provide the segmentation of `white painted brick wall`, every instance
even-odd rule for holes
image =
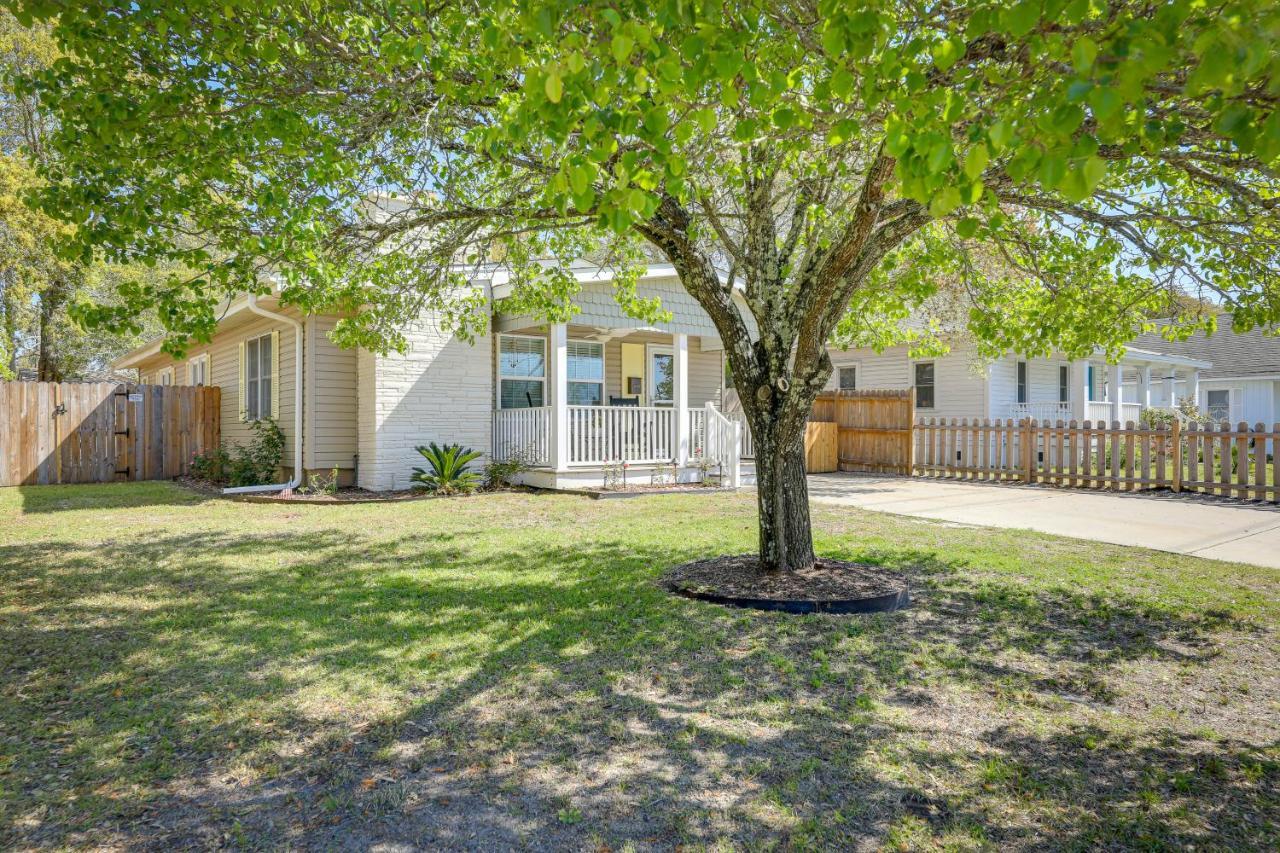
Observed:
[[[474,343],[466,343],[441,328],[437,315],[428,313],[405,329],[409,350],[403,355],[376,356],[362,351],[358,363],[360,440],[359,485],[374,491],[408,488],[413,467],[425,465],[415,447],[429,443],[459,443],[487,454],[491,447],[493,372],[490,363],[492,349],[488,336],[477,338]]]

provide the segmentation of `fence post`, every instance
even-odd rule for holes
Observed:
[[[1023,456],[1023,481],[1029,484],[1033,482],[1033,464],[1034,454],[1032,450],[1033,436],[1033,420],[1026,418],[1022,420],[1021,441],[1021,449]]]
[[[1172,422],[1172,460],[1173,468],[1171,486],[1173,492],[1178,494],[1181,490],[1182,478],[1182,467],[1183,459],[1180,422],[1176,416]]]

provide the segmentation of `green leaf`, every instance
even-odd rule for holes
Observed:
[[[1098,51],[1098,47],[1088,36],[1078,38],[1072,47],[1072,61],[1077,72],[1085,74],[1093,67]]]
[[[1002,24],[1015,36],[1019,37],[1024,36],[1032,30],[1040,22],[1041,6],[1040,0],[1024,0],[1004,10],[1001,16]]]
[[[965,157],[964,172],[971,180],[975,180],[981,176],[989,161],[989,153],[985,144],[979,143],[971,148]]]
[[[956,222],[955,226],[955,230],[958,235],[963,238],[972,238],[977,232],[979,221],[971,217],[965,217]]]
[[[953,186],[947,186],[934,195],[929,205],[929,213],[937,219],[945,216],[960,206],[961,200],[959,189]]]
[[[1106,176],[1107,170],[1107,165],[1105,161],[1099,157],[1094,156],[1086,159],[1082,168],[1082,173],[1086,187],[1089,192],[1093,192]]]
[[[934,65],[944,72],[955,64],[963,55],[965,48],[964,44],[956,39],[945,39],[933,45],[932,54]]]
[[[1104,121],[1117,114],[1123,106],[1123,100],[1115,89],[1107,87],[1095,87],[1088,93],[1087,100],[1097,118]]]
[[[544,82],[544,87],[547,98],[553,103],[559,103],[563,95],[563,82],[559,70],[554,70],[549,73]]]
[[[621,65],[627,63],[632,53],[634,46],[634,40],[629,36],[622,34],[618,34],[612,38],[610,47],[611,53],[617,63]]]

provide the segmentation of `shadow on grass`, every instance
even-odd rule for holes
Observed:
[[[13,490],[18,498],[18,505],[23,513],[34,514],[54,513],[81,510],[99,510],[138,507],[168,507],[197,505],[209,501],[211,497],[168,481],[148,481],[68,485],[17,486]]]
[[[1248,846],[1261,840],[1278,807],[1258,792],[1276,779],[1275,767],[1244,744],[1201,741],[1181,748],[1072,729],[1034,738],[1019,726],[997,727],[970,744],[951,744],[902,722],[894,703],[927,705],[950,686],[1046,708],[1067,693],[1107,703],[1106,669],[1116,662],[1159,659],[1206,666],[1222,619],[1183,617],[1137,601],[967,581],[964,565],[927,551],[883,550],[859,555],[907,574],[917,590],[913,611],[874,617],[796,617],[731,611],[668,596],[652,581],[661,568],[703,554],[696,534],[677,547],[657,547],[630,533],[604,532],[588,546],[558,547],[534,540],[495,550],[483,532],[465,529],[377,538],[373,531],[326,529],[291,532],[202,531],[101,545],[62,541],[0,547],[0,580],[13,604],[0,626],[6,756],[0,839],[10,844],[75,844],[111,838],[127,846],[366,846],[397,843],[424,847],[560,849],[629,840],[665,848],[683,842],[874,844],[937,835],[1034,846],[1050,838],[1123,844],[1136,826],[1160,844],[1209,843],[1215,836]],[[1178,818],[1147,822],[1121,804],[1151,772],[1177,787]],[[1210,783],[1178,781],[1192,749],[1222,771]]]

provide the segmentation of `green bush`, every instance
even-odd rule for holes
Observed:
[[[197,454],[192,458],[189,471],[192,478],[217,485],[223,485],[227,482],[231,462],[230,457],[224,445],[220,442],[218,447],[203,454]]]
[[[515,451],[505,460],[490,460],[484,470],[484,488],[491,490],[510,487],[517,476],[533,468],[531,454],[523,451]]]
[[[453,494],[473,491],[481,482],[480,475],[468,468],[470,463],[483,455],[480,451],[465,449],[459,444],[440,446],[433,442],[428,445],[415,448],[427,461],[430,471],[415,466],[410,479],[415,483],[417,488],[424,488],[440,494]]]
[[[230,486],[235,487],[269,484],[276,480],[281,463],[284,444],[284,435],[273,419],[260,419],[250,425],[254,437],[246,447],[237,445],[230,461],[227,480]]]

